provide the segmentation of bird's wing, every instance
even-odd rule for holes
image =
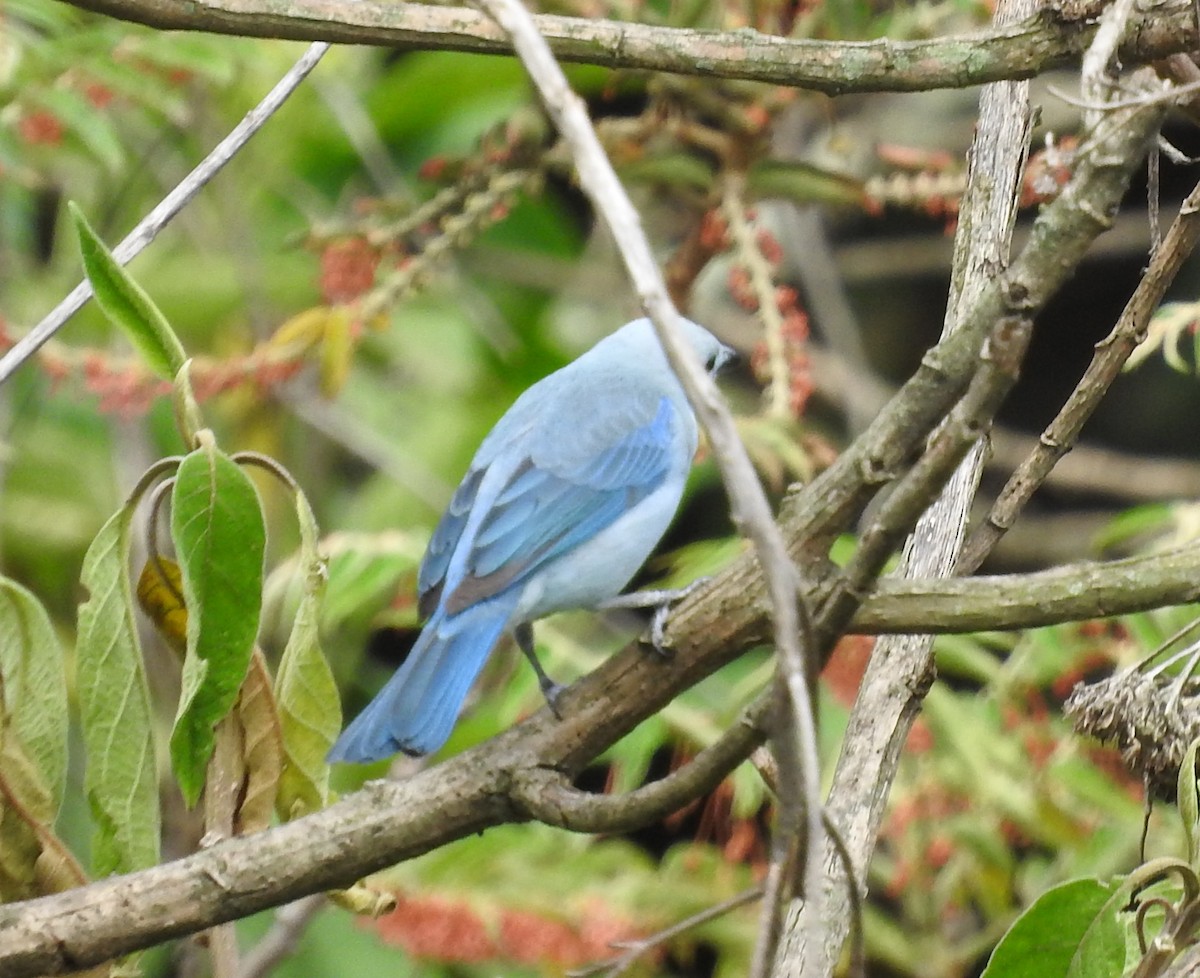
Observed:
[[[467,522],[486,468],[473,466],[458,487],[434,532],[419,569],[418,576],[418,613],[422,620],[428,619],[438,604],[450,561]]]
[[[549,561],[588,540],[662,485],[671,469],[673,440],[677,429],[676,409],[662,396],[652,417],[635,424],[626,423],[604,448],[584,459],[574,452],[527,452],[505,483],[495,494],[485,515],[471,535],[463,573],[446,596],[446,612],[452,614],[499,593],[525,578]],[[437,592],[430,592],[436,604],[443,582],[439,582]]]

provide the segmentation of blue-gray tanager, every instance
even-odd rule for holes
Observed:
[[[366,763],[403,751],[414,756],[437,750],[449,736],[467,693],[503,635],[512,633],[533,664],[549,700],[554,687],[536,663],[530,622],[560,610],[598,607],[618,595],[652,551],[676,513],[697,445],[695,417],[647,319],[638,319],[605,338],[578,359],[534,385],[521,395],[484,440],[434,533],[418,575],[419,610],[426,623],[408,657],[377,696],[347,728],[329,753],[330,760]],[[698,324],[682,319],[685,336],[706,369],[714,373],[733,353]]]

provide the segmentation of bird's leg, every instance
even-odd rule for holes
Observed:
[[[558,719],[563,719],[557,704],[566,687],[552,680],[545,672],[536,654],[533,633],[532,624],[527,622],[519,625],[514,629],[514,637],[517,644],[532,666],[538,679],[539,686],[553,715]]]
[[[672,606],[688,596],[708,581],[709,577],[702,577],[681,588],[638,591],[616,597],[603,602],[597,607],[601,610],[610,610],[655,607],[650,628],[650,638],[652,647],[657,654],[663,657],[669,657],[672,651],[665,647],[665,630]]]

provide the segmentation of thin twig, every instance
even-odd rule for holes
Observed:
[[[570,978],[588,978],[593,975],[603,975],[607,978],[617,978],[627,972],[640,957],[673,939],[680,934],[724,915],[761,897],[764,889],[761,885],[745,891],[682,920],[671,926],[643,939],[614,942],[613,946],[624,949],[624,953],[609,959],[569,972]]]
[[[732,521],[752,541],[767,582],[773,610],[775,642],[782,676],[796,721],[790,734],[796,739],[795,752],[801,763],[807,852],[823,852],[819,762],[808,666],[800,639],[808,637],[798,601],[799,577],[748,456],[714,382],[708,377],[683,339],[675,309],[636,212],[604,152],[581,99],[574,94],[527,9],[517,0],[481,0],[481,4],[508,34],[573,156],[583,189],[610,228],[641,303],[653,321],[666,352],[708,437],[730,498]],[[808,900],[820,902],[820,872],[816,858],[805,861],[805,890]],[[815,928],[825,926],[818,911],[813,918]]]
[[[1126,31],[1135,5],[1135,0],[1113,0],[1101,12],[1096,33],[1082,60],[1080,81],[1082,91],[1087,99],[1093,103],[1085,117],[1085,128],[1092,129],[1098,122],[1101,114],[1108,108],[1105,103],[1112,96],[1115,84],[1112,68],[1119,43]]]
[[[1189,94],[1200,91],[1200,80],[1183,84],[1171,84],[1157,92],[1143,92],[1128,98],[1104,101],[1076,97],[1054,85],[1048,85],[1047,90],[1065,103],[1086,110],[1090,113],[1098,113],[1123,108],[1174,102]]]
[[[319,41],[311,46],[272,89],[212,151],[113,249],[113,255],[120,264],[125,265],[141,252],[182,209],[240,150],[271,117],[318,63],[331,45]],[[91,284],[85,278],[53,310],[0,357],[0,386],[86,303],[92,294]]]
[[[268,932],[243,958],[238,978],[265,978],[275,967],[292,954],[311,922],[327,902],[324,894],[315,894],[279,908],[276,912],[274,922]]]

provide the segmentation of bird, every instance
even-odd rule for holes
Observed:
[[[554,713],[559,687],[545,675],[533,650],[532,622],[558,611],[597,608],[618,597],[661,539],[677,511],[697,446],[698,430],[693,412],[648,318],[626,323],[569,364],[530,386],[512,405],[484,439],[435,530],[418,571],[418,611],[424,625],[409,655],[372,701],[353,720],[328,752],[330,762],[369,763],[402,753],[417,757],[437,751],[448,739],[472,684],[503,637],[511,635],[531,662]],[[683,335],[710,375],[715,375],[734,353],[703,327],[681,317]]]

